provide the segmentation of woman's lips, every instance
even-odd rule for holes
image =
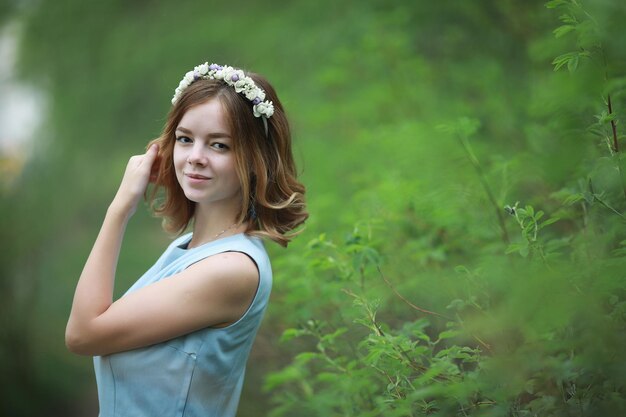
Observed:
[[[211,179],[208,177],[204,176],[200,174],[188,173],[185,174],[185,175],[191,178],[196,179]]]
[[[205,181],[212,179],[210,178],[200,174],[190,173],[186,173],[185,175],[188,179],[190,183],[201,183]]]

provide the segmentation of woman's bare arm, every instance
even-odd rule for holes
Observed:
[[[253,298],[258,284],[258,272],[252,260],[242,253],[226,253],[204,259],[182,272],[136,291],[116,301],[112,301],[115,273],[121,245],[127,222],[132,215],[147,186],[158,149],[154,145],[145,154],[131,158],[118,191],[106,214],[103,224],[77,284],[72,307],[66,330],[66,346],[75,353],[89,355],[103,355],[157,343],[204,327],[233,322],[243,314]]]

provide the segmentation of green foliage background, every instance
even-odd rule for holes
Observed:
[[[186,70],[205,60],[253,69],[271,78],[294,124],[296,154],[306,187],[311,216],[301,236],[285,251],[269,243],[276,277],[271,304],[250,360],[239,416],[535,416],[625,416],[626,214],[622,124],[626,107],[626,6],[619,0],[556,0],[548,3],[502,0],[417,2],[401,0],[252,2],[42,0],[26,6],[0,1],[1,23],[16,15],[25,23],[19,68],[24,80],[41,88],[49,96],[49,112],[32,157],[19,178],[3,188],[1,204],[3,249],[0,253],[0,375],[2,416],[96,414],[95,391],[90,360],[67,353],[62,336],[74,286],[129,155],[138,153],[161,129],[173,90]],[[120,294],[153,262],[170,240],[146,211],[137,214],[127,231],[116,285]]]

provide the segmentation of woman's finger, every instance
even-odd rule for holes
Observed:
[[[150,146],[146,152],[144,157],[146,162],[147,162],[151,167],[158,154],[158,148],[159,148],[157,144],[154,144]]]
[[[151,167],[150,175],[149,180],[152,183],[156,183],[158,176],[160,168],[161,160],[161,158],[158,154]]]

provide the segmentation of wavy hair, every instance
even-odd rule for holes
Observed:
[[[247,225],[246,233],[270,239],[285,247],[296,233],[295,229],[308,218],[304,196],[306,187],[297,180],[297,174],[291,146],[291,132],[284,109],[273,87],[264,77],[254,73],[246,73],[266,94],[266,98],[274,103],[274,114],[267,121],[267,136],[262,118],[254,117],[251,103],[223,81],[201,79],[194,82],[185,90],[170,110],[163,130],[160,136],[149,143],[148,147],[154,143],[159,145],[159,164],[153,189],[148,198],[155,215],[162,217],[165,231],[182,234],[194,217],[195,203],[187,199],[177,180],[173,162],[173,153],[175,141],[175,131],[186,110],[213,99],[219,99],[225,111],[233,142],[233,150],[243,198],[237,220]],[[165,198],[159,201],[156,196],[162,188],[165,192]]]

